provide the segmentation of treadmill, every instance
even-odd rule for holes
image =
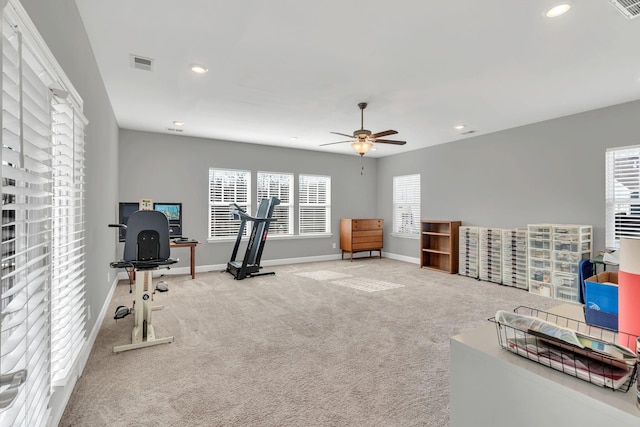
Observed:
[[[236,280],[242,280],[247,277],[266,275],[275,275],[275,272],[260,272],[261,267],[260,262],[262,254],[267,237],[270,223],[277,220],[272,217],[275,206],[280,205],[280,200],[275,197],[269,197],[261,200],[255,217],[250,216],[242,208],[235,204],[232,205],[231,213],[234,219],[239,219],[241,222],[236,241],[230,260],[227,265],[226,271],[232,274]],[[236,261],[236,258],[244,230],[248,221],[252,221],[252,227],[243,261]]]

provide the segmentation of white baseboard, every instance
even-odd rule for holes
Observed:
[[[339,254],[324,255],[294,258],[287,258],[272,260],[263,260],[261,263],[262,266],[272,266],[315,262],[339,260],[343,257]],[[186,275],[190,274],[190,267],[177,267],[179,268],[162,269],[154,272],[154,277],[159,277],[162,275]],[[226,264],[200,265],[195,268],[196,273],[217,272],[226,270],[227,266]],[[409,257],[390,253],[382,251],[383,257],[410,263],[415,264],[419,264],[419,258]],[[353,253],[353,258],[362,258],[369,257],[368,253],[364,252]],[[117,280],[125,280],[129,277],[126,272],[120,272],[117,276]]]
[[[410,257],[402,255],[394,254],[386,252],[383,251],[383,257],[387,258],[401,261],[420,265],[420,259],[415,257]]]

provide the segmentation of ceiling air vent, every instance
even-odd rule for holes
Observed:
[[[610,0],[610,3],[620,11],[623,15],[629,19],[637,18],[640,14],[640,0]]]
[[[130,57],[130,63],[131,67],[143,70],[149,71],[153,71],[153,59],[131,54]]]
[[[474,130],[467,130],[469,131],[461,132],[461,135],[466,135],[476,133],[476,131]]]
[[[167,128],[167,131],[174,132],[182,133],[183,131],[183,129],[171,128]]]

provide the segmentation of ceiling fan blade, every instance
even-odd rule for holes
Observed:
[[[388,130],[380,132],[370,135],[370,138],[377,138],[392,135],[397,134],[398,132],[394,130]]]
[[[330,132],[330,133],[343,136],[350,138],[353,138],[353,135],[343,134],[345,133],[334,132]]]
[[[373,142],[378,143],[383,143],[399,145],[405,145],[406,143],[406,141],[387,140],[379,139],[377,139]]]
[[[321,146],[325,146],[330,145],[343,143],[352,142],[351,140],[349,141],[341,141],[328,143],[322,144],[319,145]]]

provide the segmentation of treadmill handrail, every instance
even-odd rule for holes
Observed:
[[[254,217],[247,214],[246,211],[239,206],[237,204],[233,203],[234,208],[230,211],[234,219],[237,219],[247,221],[261,222],[272,221],[277,221],[277,218],[264,218]]]

